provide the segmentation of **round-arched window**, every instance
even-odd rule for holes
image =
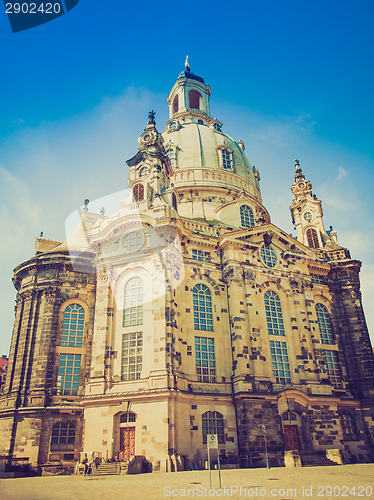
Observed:
[[[210,291],[208,287],[201,283],[196,285],[193,289],[193,300],[194,322],[194,328],[197,330],[213,331],[212,310],[212,300]]]
[[[138,202],[143,201],[144,197],[144,188],[143,184],[136,184],[133,188],[133,200],[134,202]]]
[[[315,229],[311,228],[307,230],[306,234],[308,245],[311,248],[319,248],[319,244],[317,232]]]
[[[78,304],[70,304],[65,308],[63,316],[63,322],[61,336],[61,346],[78,347],[82,347],[84,330],[85,316],[84,310],[82,306]]]
[[[198,91],[194,90],[190,90],[189,95],[189,106],[190,108],[199,110],[200,108],[200,103],[201,95]]]
[[[178,93],[174,98],[172,106],[172,112],[173,114],[178,112],[179,106],[179,98]]]
[[[244,205],[240,207],[240,212],[241,226],[250,228],[254,226],[255,225],[255,221],[253,211],[248,205]]]
[[[330,319],[330,315],[326,307],[322,303],[317,303],[315,306],[316,310],[318,326],[319,326],[321,337],[321,343],[326,344],[333,344],[333,335],[331,327]]]

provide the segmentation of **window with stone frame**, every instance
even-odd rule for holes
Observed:
[[[133,187],[133,201],[135,202],[139,202],[144,200],[144,185],[139,183]]]
[[[174,97],[172,107],[172,112],[173,114],[178,112],[179,106],[179,98],[178,94]]]
[[[60,353],[59,358],[57,381],[57,395],[78,395],[79,387],[82,356],[81,354]]]
[[[225,443],[224,434],[224,422],[223,415],[216,411],[208,411],[202,414],[202,429],[203,443],[206,444],[207,442],[207,435],[212,434],[218,436],[218,443]]]
[[[199,337],[195,337],[195,360],[197,377],[199,382],[216,382],[216,364],[215,359],[214,340],[213,338]]]
[[[172,193],[172,205],[175,211],[179,210],[178,209],[178,205],[177,198],[175,194],[176,193]]]
[[[277,264],[277,255],[272,246],[266,243],[265,243],[261,245],[260,252],[260,257],[265,266],[269,268],[274,268]]]
[[[132,231],[125,236],[123,240],[123,248],[126,253],[131,253],[136,251],[140,249],[142,246],[145,240],[144,233],[140,231]]]
[[[319,248],[319,244],[317,232],[315,229],[311,228],[309,228],[306,232],[306,234],[308,245],[311,248]]]
[[[240,208],[240,214],[241,226],[250,228],[255,226],[255,221],[253,211],[250,207],[246,205],[242,205]]]
[[[213,330],[212,309],[212,300],[210,291],[206,285],[200,283],[196,285],[193,289],[193,304],[194,322],[194,326],[195,330],[202,330],[211,331]]]
[[[211,258],[210,252],[208,252],[196,249],[192,249],[192,259],[195,260],[207,262],[210,262]]]
[[[222,164],[222,168],[226,170],[232,170],[233,166],[233,158],[232,151],[231,151],[227,149],[221,149],[221,156]]]
[[[134,332],[132,333],[125,333],[122,337],[122,362],[121,379],[124,381],[136,380],[141,378],[142,365],[143,359],[142,355],[143,347],[143,332]]]
[[[325,362],[325,367],[330,381],[333,386],[337,387],[341,387],[341,372],[339,364],[338,354],[336,351],[328,350],[323,350],[323,354]]]
[[[273,373],[276,379],[276,383],[287,383],[291,382],[291,373],[289,360],[286,342],[270,341],[270,348],[272,365]]]
[[[333,344],[334,340],[330,320],[330,315],[326,307],[322,303],[317,303],[315,306],[316,310],[318,326],[319,326],[321,338],[321,343],[326,344]]]
[[[173,148],[169,148],[166,153],[169,159],[170,163],[171,166],[174,167],[176,163],[176,150]]]
[[[312,283],[319,284],[324,284],[324,276],[322,275],[311,274],[311,279]]]
[[[200,108],[200,106],[201,94],[197,91],[193,89],[189,91],[189,106],[191,109],[195,109],[199,110]]]
[[[120,423],[132,423],[136,422],[136,415],[134,412],[128,411],[129,412],[122,413],[120,417]]]
[[[343,437],[345,441],[356,441],[360,440],[360,436],[354,416],[348,413],[341,413],[339,416],[342,429],[343,433]]]
[[[124,301],[123,322],[123,326],[125,327],[141,325],[143,324],[143,281],[138,277],[133,277],[126,283],[124,293]]]
[[[283,413],[281,417],[283,421],[297,421],[297,417],[296,413],[295,413],[291,411],[287,411]]]
[[[268,334],[273,335],[278,335],[285,336],[285,331],[281,303],[279,296],[272,290],[268,290],[264,295],[265,310],[268,332]]]
[[[51,438],[50,449],[51,451],[68,450],[74,450],[75,446],[75,435],[76,431],[75,427],[75,423],[71,422],[59,422],[53,425]]]
[[[85,318],[85,313],[83,307],[80,305],[75,303],[67,306],[64,311],[63,316],[63,320],[61,336],[61,346],[78,347],[82,347],[83,341],[84,328]]]

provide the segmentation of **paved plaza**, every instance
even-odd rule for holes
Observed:
[[[90,477],[63,476],[8,479],[0,480],[0,500],[71,500],[132,499],[145,499],[154,500],[172,498],[249,498],[254,500],[268,498],[277,500],[322,499],[347,499],[374,498],[374,464],[358,464],[341,466],[300,468],[290,469],[284,468],[225,470],[221,472],[222,486],[219,490],[219,479],[217,470],[212,472],[212,489],[209,488],[209,471],[198,471],[171,473],[156,473],[137,475]]]

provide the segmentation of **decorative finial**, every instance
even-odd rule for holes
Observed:
[[[187,54],[185,61],[185,65],[186,71],[190,72],[190,68],[188,58],[189,60],[189,56]]]
[[[100,212],[100,213],[103,217],[105,214],[105,208],[103,207],[101,207]]]
[[[295,170],[295,181],[302,180],[300,179],[305,179],[305,177],[300,166],[299,160],[297,159],[294,160]]]
[[[152,109],[148,114],[148,124],[150,125],[154,125],[156,124],[155,119],[155,113]]]
[[[84,205],[83,212],[86,212],[84,213],[88,212],[88,209],[89,199],[85,199],[84,201]]]
[[[42,238],[44,237],[44,233],[45,232],[41,231],[39,237]]]

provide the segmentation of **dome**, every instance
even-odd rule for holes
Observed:
[[[188,188],[190,184],[198,184],[205,187],[224,187],[245,192],[260,200],[259,178],[258,172],[253,169],[244,152],[244,144],[241,140],[237,142],[222,131],[222,122],[210,116],[210,100],[211,90],[202,78],[192,73],[189,69],[181,72],[173,86],[167,99],[170,117],[163,135],[164,145],[169,157],[174,173],[172,181],[176,188],[184,186]]]
[[[226,134],[218,131],[213,127],[206,124],[192,123],[186,123],[177,130],[173,131],[167,131],[163,133],[164,145],[167,151],[174,150],[176,154],[171,156],[174,170],[176,172],[180,170],[188,170],[205,169],[214,170],[224,173],[232,173],[244,179],[251,184],[256,185],[256,179],[253,169],[244,152],[242,147],[236,141]],[[228,152],[231,156],[223,161],[222,153]]]

